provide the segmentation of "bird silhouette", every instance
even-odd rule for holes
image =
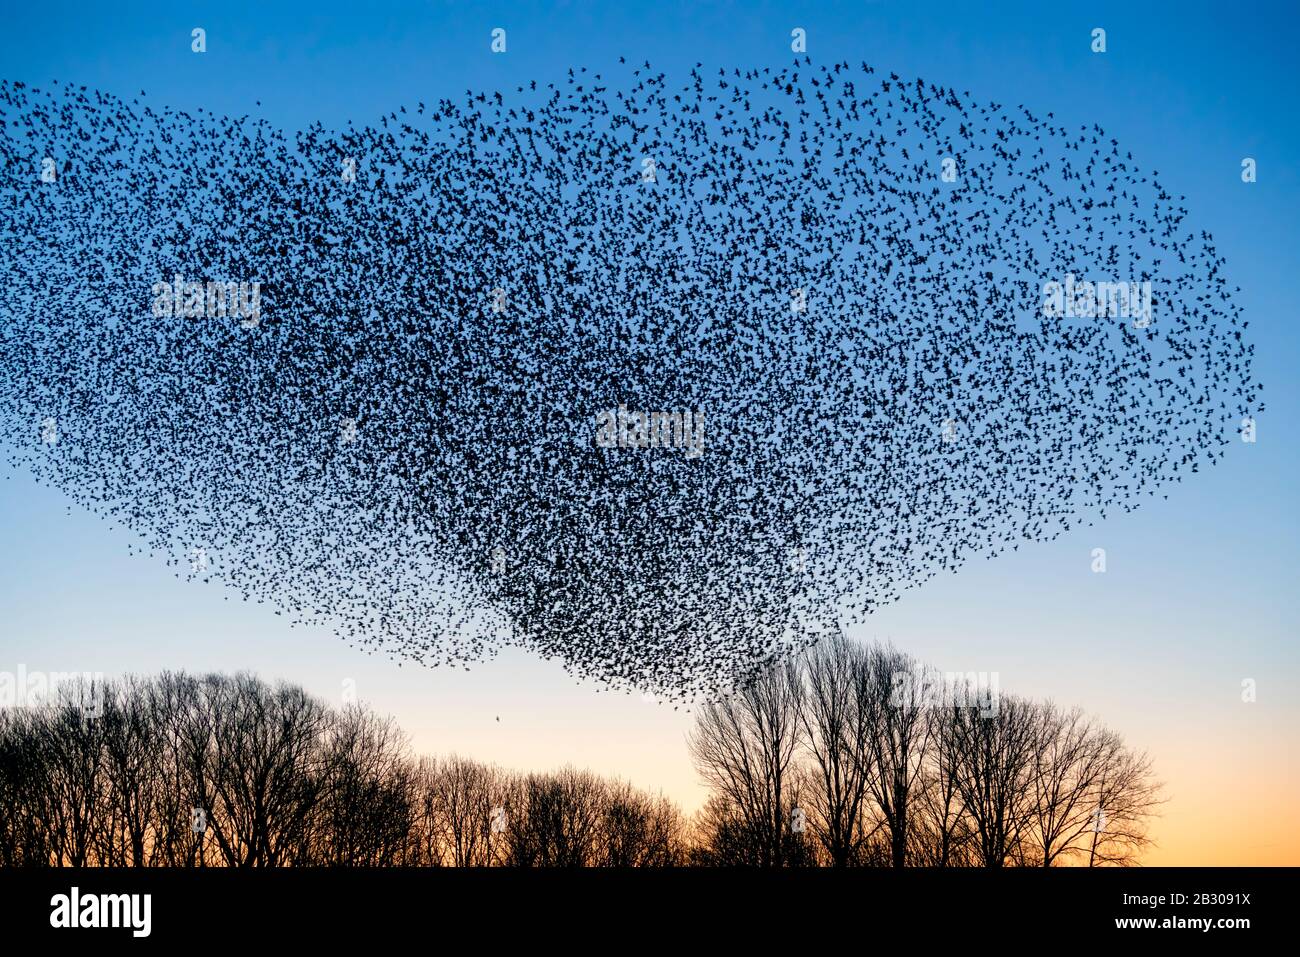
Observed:
[[[465,666],[515,644],[561,662],[577,677],[681,700],[716,695],[935,576],[1127,511],[1219,458],[1262,403],[1240,309],[1209,231],[1189,224],[1187,206],[1095,124],[1074,129],[1054,112],[979,102],[968,92],[845,63],[690,72],[679,79],[619,60],[615,69],[399,107],[371,124],[284,132],[261,119],[179,111],[66,84],[46,90],[0,83],[0,313],[0,433],[10,462],[63,491],[192,578],[216,581],[305,625],[327,627],[363,650],[430,665]],[[1093,295],[1102,281],[1152,290],[1145,324]],[[1068,310],[1048,309],[1047,283],[1072,284]],[[602,416],[619,421],[619,442],[601,441]]]

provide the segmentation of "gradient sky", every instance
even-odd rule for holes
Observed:
[[[338,3],[26,3],[6,12],[0,39],[0,76],[39,85],[70,80],[129,98],[143,88],[155,104],[261,116],[284,127],[369,121],[406,103],[560,77],[573,65],[599,70],[624,55],[682,75],[693,65],[759,67],[790,62],[790,29],[804,27],[814,61],[847,59],[1056,115],[1062,123],[1099,123],[1175,194],[1186,194],[1191,225],[1213,233],[1250,326],[1266,403],[1256,445],[1233,444],[1226,461],[1135,511],[932,581],[876,615],[855,637],[886,638],[944,670],[999,671],[1001,687],[1093,711],[1154,758],[1168,796],[1148,864],[1300,864],[1300,777],[1297,516],[1293,477],[1300,462],[1296,369],[1300,340],[1290,285],[1300,273],[1295,79],[1300,11],[1295,4],[1125,3],[508,4]],[[297,682],[334,703],[350,679],[363,700],[398,719],[419,751],[460,753],[522,769],[573,763],[664,790],[692,811],[704,797],[685,751],[686,713],[570,679],[559,666],[514,650],[469,671],[427,670],[364,654],[323,631],[300,628],[215,586],[182,582],[157,559],[127,557],[128,534],[74,508],[59,494],[0,464],[0,670],[136,672],[245,669]],[[490,54],[490,30],[508,29],[509,52]],[[208,54],[190,53],[190,29],[207,29]],[[1107,574],[1089,571],[1093,547],[1108,549]],[[1239,163],[1257,158],[1259,182],[1242,184]],[[1090,30],[1108,32],[1108,53],[1090,53]],[[1244,678],[1257,680],[1258,701],[1240,701]]]

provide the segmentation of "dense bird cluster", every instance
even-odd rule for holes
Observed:
[[[181,573],[219,580],[304,622],[329,624],[351,641],[429,664],[467,663],[514,642],[561,660],[578,675],[686,699],[736,686],[767,664],[943,570],[1125,510],[1219,457],[1259,403],[1239,311],[1210,235],[1188,224],[1183,203],[1098,127],[853,65],[803,62],[777,69],[694,71],[677,82],[643,64],[403,108],[369,126],[284,133],[257,119],[180,111],[65,84],[43,93],[16,82],[0,83],[0,429],[11,459],[167,555]],[[1151,282],[1149,319],[1044,308],[1044,284],[1068,279]],[[246,283],[229,305],[199,283]]]

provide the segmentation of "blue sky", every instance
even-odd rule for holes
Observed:
[[[1159,836],[1165,863],[1300,862],[1300,841],[1266,826],[1268,816],[1297,802],[1300,660],[1296,641],[1298,405],[1295,369],[1300,337],[1289,289],[1298,269],[1295,93],[1298,5],[1079,3],[916,4],[859,2],[840,4],[163,3],[11,5],[0,33],[0,76],[39,85],[65,80],[184,109],[259,115],[282,127],[368,121],[405,103],[559,77],[574,65],[598,70],[623,55],[671,73],[705,65],[750,67],[788,63],[791,28],[803,27],[813,60],[849,59],[1089,124],[1097,122],[1187,202],[1191,224],[1213,233],[1250,326],[1266,403],[1256,445],[1234,444],[1226,461],[1136,511],[932,581],[881,612],[857,635],[888,638],[944,669],[1000,672],[1001,686],[1093,710],[1154,756],[1171,796]],[[6,467],[0,486],[0,670],[247,669],[300,682],[333,701],[350,678],[363,699],[399,718],[422,751],[456,751],[514,766],[584,765],[665,789],[691,807],[700,801],[682,738],[690,719],[670,708],[576,684],[558,667],[513,651],[470,672],[430,672],[367,656],[322,632],[289,628],[282,618],[213,587],[177,580],[161,561],[127,554],[128,536]],[[1092,575],[1089,552],[1107,548],[1108,572]],[[508,30],[508,53],[490,53],[490,31]],[[1258,702],[1240,702],[1241,679],[1258,680]],[[207,30],[208,53],[189,51],[193,27]],[[1088,49],[1093,27],[1107,29],[1107,53]],[[1258,183],[1241,183],[1240,162],[1258,160]]]

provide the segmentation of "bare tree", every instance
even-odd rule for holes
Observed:
[[[923,669],[914,659],[889,645],[874,648],[858,662],[856,686],[857,707],[870,717],[870,750],[875,772],[870,778],[874,797],[889,835],[891,864],[895,867],[905,867],[913,806],[922,781],[931,727],[927,718],[925,701],[907,689],[913,688]]]
[[[606,783],[594,864],[598,866],[621,867],[662,867],[679,865],[685,862],[685,844],[684,825],[681,812],[666,798],[649,794],[619,780]]]
[[[859,678],[869,668],[862,649],[838,635],[813,647],[802,660],[802,677],[805,687],[799,714],[805,741],[813,762],[808,789],[811,830],[824,849],[830,864],[839,867],[856,863],[869,826],[867,808],[875,765],[872,740],[874,711],[865,703]]]
[[[209,680],[214,725],[209,827],[225,864],[232,866],[271,866],[303,862],[308,856],[308,829],[317,796],[323,757],[320,746],[326,718],[326,708],[299,688],[283,685],[272,688],[246,674],[228,680]]]
[[[49,813],[42,808],[42,801],[49,798],[44,786],[46,771],[39,745],[42,738],[43,718],[33,711],[22,709],[0,710],[0,867],[47,866],[55,862],[45,818]]]
[[[595,858],[604,795],[601,781],[588,772],[565,768],[553,774],[527,774],[515,778],[507,790],[508,797],[505,807],[503,862],[509,866],[574,867],[590,866]]]
[[[154,844],[160,791],[159,771],[161,740],[154,713],[148,706],[149,686],[134,677],[128,677],[104,690],[101,715],[104,768],[109,789],[98,857],[98,863],[114,866],[144,866],[150,862]]]
[[[925,773],[917,798],[918,815],[914,815],[912,854],[915,861],[923,866],[940,867],[964,866],[971,862],[970,850],[972,838],[969,816],[962,801],[958,775],[961,759],[956,723],[959,719],[958,702],[945,702],[930,706],[929,713],[930,731]]]
[[[415,772],[409,760],[405,738],[391,718],[381,718],[355,705],[329,717],[321,756],[311,852],[311,862],[339,866],[380,866],[406,863],[414,849],[411,842],[415,797]]]
[[[200,679],[186,674],[164,673],[150,684],[147,706],[157,731],[159,750],[157,765],[159,785],[155,803],[157,824],[153,844],[153,861],[164,866],[201,866],[207,863],[205,851],[209,839],[207,821],[212,805],[211,782],[215,751],[214,734],[213,698],[208,692],[219,684],[219,679]]]
[[[1094,830],[1096,819],[1096,797],[1106,749],[1106,733],[1094,727],[1079,709],[1062,713],[1048,702],[1039,708],[1038,738],[1033,755],[1033,767],[1029,779],[1033,820],[1034,859],[1043,866],[1048,867],[1079,850],[1078,842]]]
[[[1012,696],[1003,696],[993,714],[987,714],[981,708],[965,706],[952,709],[955,752],[959,756],[955,777],[962,801],[971,818],[981,865],[1000,868],[1021,853],[1021,844],[1031,819],[1029,779],[1032,773],[1035,751],[1040,739],[1040,711],[1034,704]]]
[[[1140,852],[1152,843],[1147,833],[1147,825],[1162,801],[1161,786],[1154,776],[1150,759],[1145,753],[1135,753],[1126,749],[1117,733],[1106,733],[1100,748],[1102,752],[1101,765],[1094,793],[1096,812],[1095,824],[1089,840],[1087,860],[1088,866],[1132,864]]]
[[[332,710],[297,687],[269,685],[251,676],[169,674],[73,690],[62,698],[32,707],[0,710],[0,866],[278,866],[495,865],[560,867],[885,865],[1128,864],[1148,845],[1147,826],[1161,799],[1148,756],[1130,752],[1119,736],[1079,713],[1010,697],[973,707],[973,688],[937,703],[916,691],[933,673],[891,647],[863,649],[838,638],[699,711],[688,742],[697,767],[713,792],[689,827],[668,799],[571,767],[552,773],[510,774],[461,758],[413,760],[397,724],[361,708]]]
[[[495,860],[494,842],[501,843],[494,831],[494,819],[503,824],[505,798],[500,773],[495,769],[458,756],[453,756],[441,761],[431,758],[423,759],[418,766],[416,808],[421,863],[460,867],[487,866]]]
[[[38,749],[28,766],[35,774],[32,796],[38,803],[37,819],[41,824],[52,865],[81,867],[96,864],[95,855],[106,820],[108,779],[105,773],[104,725],[96,711],[84,706],[87,689],[79,685],[56,701],[38,710],[30,724],[33,739],[29,745]]]
[[[754,843],[754,857],[761,866],[779,866],[784,862],[790,827],[791,807],[787,788],[800,737],[799,711],[803,685],[793,663],[781,663],[735,694],[702,707],[687,742],[700,775],[728,803],[743,826],[739,832]]]
[[[712,793],[693,819],[693,839],[689,854],[690,863],[699,866],[724,867],[755,867],[761,864],[758,849],[761,843],[734,803],[722,794]]]

